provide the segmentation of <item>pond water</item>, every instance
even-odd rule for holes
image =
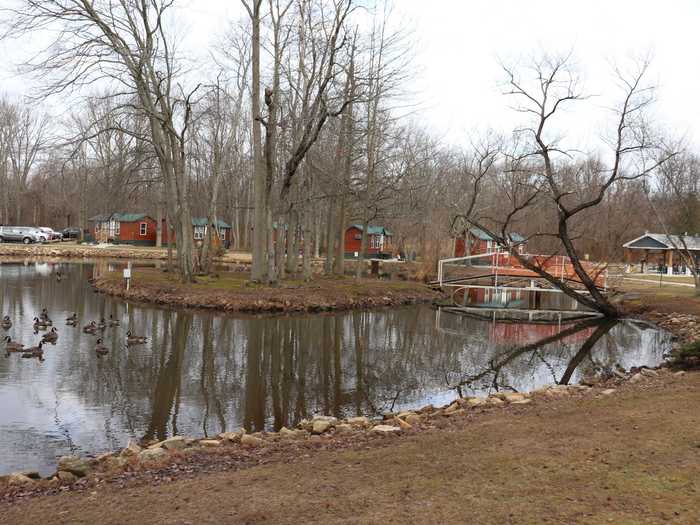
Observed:
[[[1,333],[32,347],[41,339],[33,331],[32,320],[45,307],[60,332],[56,345],[45,345],[44,360],[24,359],[18,354],[0,355],[0,474],[32,468],[48,475],[55,467],[55,457],[70,453],[88,455],[121,448],[131,439],[162,439],[171,435],[211,436],[242,427],[252,431],[290,426],[316,413],[339,416],[374,415],[422,405],[447,403],[458,395],[485,394],[499,389],[524,391],[555,382],[576,382],[582,375],[595,369],[658,364],[669,347],[668,335],[645,324],[626,322],[551,325],[486,321],[424,306],[306,316],[238,317],[137,306],[94,293],[86,280],[104,269],[106,263],[53,263],[0,264],[0,316],[8,315],[14,326]],[[82,325],[112,315],[122,323],[101,333],[110,352],[99,359],[94,350],[97,337],[81,332]],[[149,337],[147,344],[126,348],[126,330]],[[65,326],[64,320],[75,311],[80,318],[79,327]],[[65,277],[57,282],[57,270]]]

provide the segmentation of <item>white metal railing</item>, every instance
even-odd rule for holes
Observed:
[[[439,260],[438,265],[438,282],[441,287],[443,283],[444,271],[443,266],[447,263],[451,263],[459,261],[463,261],[480,258],[489,257],[497,254],[499,252],[491,252],[489,253],[472,255],[468,256],[458,257],[443,259]]]

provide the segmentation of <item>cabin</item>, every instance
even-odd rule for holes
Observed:
[[[464,257],[470,255],[477,255],[497,252],[498,244],[489,233],[474,227],[467,230],[460,236],[455,238],[453,252],[455,257]],[[525,253],[527,243],[525,238],[519,234],[514,232],[509,234],[511,242],[517,245],[518,253]]]
[[[89,234],[98,242],[150,246],[155,246],[157,241],[157,221],[148,215],[141,213],[113,213],[106,215],[98,215],[89,219]],[[195,242],[205,239],[207,228],[207,218],[192,218],[193,236]],[[226,249],[230,246],[232,239],[232,227],[222,220],[217,220],[217,227],[222,243]],[[168,232],[164,218],[162,224],[162,244],[167,245],[170,237],[174,245],[175,240],[174,231]]]
[[[649,273],[673,275],[691,275],[691,269],[686,266],[686,260],[681,256],[681,252],[689,252],[693,259],[695,268],[700,267],[700,236],[691,236],[686,234],[682,236],[645,232],[644,234],[623,244],[624,258],[628,271],[634,266],[638,266],[641,273]]]
[[[392,258],[392,248],[391,241],[393,234],[383,226],[369,226],[367,246],[365,257],[384,258]],[[361,246],[363,230],[363,226],[359,224],[354,224],[347,228],[345,232],[345,258],[354,258],[358,257],[361,250]]]
[[[204,217],[192,218],[193,232],[193,238],[196,243],[200,243],[206,238],[208,227],[208,219]],[[233,238],[231,225],[220,219],[217,219],[217,228],[219,235],[219,237],[225,248],[229,248]],[[163,234],[163,239],[162,241],[164,245],[168,245],[168,239],[171,238],[174,245],[175,243],[175,234],[173,229],[169,232],[166,226],[165,219],[163,219],[163,224],[162,228]]]
[[[156,227],[157,223],[154,219],[147,215],[142,213],[113,213],[106,215],[99,215],[92,217],[88,220],[89,224],[89,233],[96,241],[107,243],[152,246],[156,244]]]

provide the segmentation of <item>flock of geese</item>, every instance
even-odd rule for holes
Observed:
[[[41,339],[36,346],[26,348],[23,344],[13,340],[8,334],[3,338],[7,357],[12,353],[21,353],[22,358],[36,358],[43,362],[43,344],[56,344],[59,334],[48,314],[44,307],[38,317],[34,317],[33,322],[34,333],[38,334],[41,330],[49,330],[43,334]],[[110,315],[108,320],[102,319],[98,322],[92,321],[82,328],[83,333],[99,336],[95,344],[94,351],[99,358],[110,352],[103,343],[102,335],[108,327],[119,327],[121,322]],[[147,343],[147,338],[135,335],[127,330],[126,337],[127,346],[137,345]],[[77,327],[79,323],[78,315],[74,313],[66,319],[66,326]],[[10,317],[6,315],[0,323],[0,327],[7,331],[13,326]]]

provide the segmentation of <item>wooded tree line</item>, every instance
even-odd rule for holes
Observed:
[[[76,100],[59,118],[50,118],[42,103],[3,99],[0,105],[0,223],[87,227],[87,218],[98,213],[139,210],[167,220],[176,234],[178,266],[184,281],[209,267],[212,227],[201,251],[195,248],[191,233],[192,216],[207,217],[211,226],[219,217],[232,224],[234,247],[253,251],[253,280],[274,282],[289,274],[311,275],[311,259],[325,254],[325,272],[344,274],[344,232],[349,223],[363,224],[362,255],[368,244],[368,225],[384,225],[393,230],[395,251],[416,252],[427,262],[449,254],[450,240],[466,219],[502,236],[515,230],[529,238],[534,251],[566,253],[566,241],[591,259],[619,260],[622,242],[645,230],[659,230],[662,222],[670,232],[700,231],[697,196],[699,157],[667,144],[653,132],[642,114],[651,100],[643,67],[631,75],[616,75],[623,87],[607,150],[585,155],[567,150],[550,132],[551,121],[571,103],[586,101],[566,58],[543,57],[526,68],[503,68],[508,94],[516,99],[520,113],[532,120],[506,137],[486,132],[464,147],[446,146],[413,119],[407,106],[409,80],[415,72],[411,51],[412,36],[395,18],[388,2],[357,5],[353,0],[240,0],[246,14],[212,50],[207,68],[194,70],[175,43],[176,21],[171,0],[50,0],[31,2],[19,0],[6,10],[5,37],[22,39],[32,32],[51,28],[57,39],[20,69],[40,77],[38,98]]]

